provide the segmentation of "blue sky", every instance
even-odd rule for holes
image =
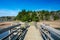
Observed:
[[[21,11],[22,9],[31,10],[50,10],[48,11],[55,10],[60,10],[60,0],[0,0],[0,16],[16,16],[20,10]]]

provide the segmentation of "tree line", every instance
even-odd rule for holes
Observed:
[[[34,21],[39,22],[37,21],[44,20],[56,20],[60,19],[60,10],[56,11],[48,11],[44,10],[38,11],[29,11],[23,10],[19,12],[18,13],[18,14],[15,19],[17,20],[24,21],[24,22],[27,21],[29,22]]]

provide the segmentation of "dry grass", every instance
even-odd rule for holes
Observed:
[[[0,29],[6,28],[6,27],[10,26],[12,22],[3,22],[1,23],[0,24]]]
[[[42,24],[43,23],[47,24],[51,27],[58,28],[60,28],[60,20],[55,20],[57,21],[44,21],[38,22],[38,24]]]
[[[57,21],[42,21],[38,22],[38,26],[40,26],[40,24],[45,23],[45,24],[49,24],[50,26],[56,28],[60,28],[60,20],[55,20]],[[11,25],[12,22],[2,22],[4,23],[0,23],[0,28],[6,28],[6,27]],[[29,23],[32,25],[35,25],[31,23],[33,22],[31,22]],[[23,24],[24,27],[24,22],[20,23]],[[12,21],[15,22],[17,21]],[[2,26],[2,24],[3,24],[3,25]]]

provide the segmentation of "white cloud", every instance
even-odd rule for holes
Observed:
[[[0,9],[0,16],[16,16],[20,10],[12,10],[4,9]]]

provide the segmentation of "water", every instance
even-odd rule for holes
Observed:
[[[0,35],[0,39],[1,39],[9,34],[9,31],[7,31],[1,34]]]
[[[1,39],[9,34],[9,31],[7,31],[1,34],[0,35],[0,39]],[[0,20],[0,23],[5,22],[7,21],[4,21]],[[1,31],[1,27],[0,29]]]
[[[52,33],[50,33],[52,38],[55,40],[60,40],[60,38],[59,38],[55,35]]]

